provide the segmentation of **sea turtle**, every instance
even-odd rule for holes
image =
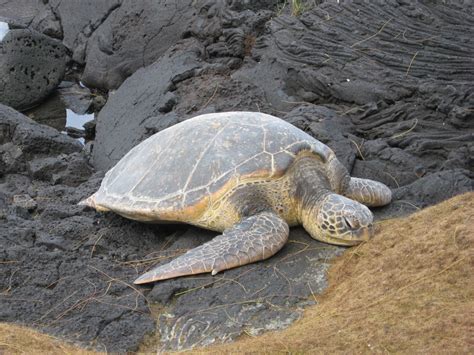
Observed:
[[[301,224],[312,237],[318,240],[337,245],[354,245],[371,237],[372,212],[365,206],[380,206],[391,202],[391,191],[385,184],[366,179],[352,178],[330,148],[294,126],[274,116],[253,112],[227,112],[201,115],[187,120],[153,135],[132,149],[106,174],[98,191],[80,203],[94,208],[99,211],[113,211],[130,219],[149,222],[182,222],[223,233],[210,241],[182,255],[169,263],[157,267],[139,277],[134,283],[140,284],[187,275],[209,272],[214,273],[268,258],[282,248],[288,238],[290,226]]]

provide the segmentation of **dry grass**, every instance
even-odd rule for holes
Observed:
[[[53,355],[58,354],[70,354],[81,355],[98,354],[93,352],[84,350],[66,343],[58,339],[41,333],[28,328],[6,323],[0,323],[0,354],[49,354]]]
[[[351,249],[335,261],[330,271],[330,286],[322,296],[318,297],[319,304],[307,310],[303,318],[285,331],[273,332],[254,338],[246,336],[234,343],[198,350],[199,353],[275,353],[282,352],[305,353],[427,353],[474,353],[474,193],[468,193],[417,213],[407,218],[386,221],[378,225],[379,232],[372,241]],[[92,354],[64,343],[57,339],[26,328],[0,323],[0,354],[34,353],[43,354]]]
[[[387,221],[380,224],[378,233],[372,241],[350,250],[335,262],[330,271],[330,286],[319,299],[320,304],[307,310],[303,318],[286,330],[267,334],[254,338],[246,336],[235,343],[208,348],[205,352],[222,353],[260,353],[264,352],[321,353],[436,353],[474,353],[474,193],[468,193],[417,213],[407,218]]]

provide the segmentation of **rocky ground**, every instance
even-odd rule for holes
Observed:
[[[211,276],[176,279],[138,288],[130,283],[141,272],[213,237],[213,233],[186,226],[152,226],[132,222],[112,214],[100,214],[75,204],[99,187],[103,172],[119,160],[129,149],[153,133],[201,113],[235,110],[261,111],[284,118],[333,148],[353,175],[382,181],[393,189],[394,203],[375,212],[379,219],[407,214],[473,188],[474,78],[473,8],[467,4],[400,1],[364,2],[309,1],[297,9],[284,1],[182,1],[138,2],[119,0],[85,3],[72,0],[28,1],[4,0],[0,2],[0,21],[7,21],[12,29],[0,46],[0,103],[0,143],[0,321],[26,324],[93,348],[112,351],[136,350],[147,335],[155,333],[164,349],[178,349],[230,340],[240,336],[284,327],[300,316],[302,308],[325,287],[328,261],[345,249],[314,242],[300,227],[292,230],[286,248],[269,260]],[[23,111],[48,97],[63,93],[84,89],[79,106],[98,112],[95,122],[88,126],[87,146],[53,128],[38,123],[12,108]],[[26,28],[39,40],[24,42],[28,52],[11,49],[10,41],[27,37],[29,31],[13,29]],[[58,64],[43,68],[47,45]],[[47,118],[55,113],[44,103],[36,108]],[[59,82],[65,79],[86,84],[90,89]],[[37,119],[40,114],[27,111],[28,116]],[[37,48],[38,61],[31,57]]]

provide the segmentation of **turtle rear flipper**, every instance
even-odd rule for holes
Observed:
[[[372,207],[382,206],[386,205],[391,202],[392,195],[391,190],[387,186],[382,183],[368,179],[365,179],[352,177],[348,186],[344,192],[344,195],[349,198],[353,199],[367,206]]]
[[[167,264],[159,266],[144,274],[134,281],[135,284],[141,284],[178,277],[210,272],[214,275],[218,272],[269,258],[282,248],[288,239],[289,231],[288,224],[277,215],[271,212],[262,212],[262,213],[248,217],[205,244],[191,250]]]

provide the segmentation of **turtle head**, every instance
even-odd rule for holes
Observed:
[[[325,196],[313,206],[309,206],[303,211],[302,218],[303,225],[313,238],[327,243],[339,245],[356,245],[363,241],[369,240],[373,233],[372,223],[373,216],[370,210],[365,206],[360,203],[337,194],[332,193]]]

